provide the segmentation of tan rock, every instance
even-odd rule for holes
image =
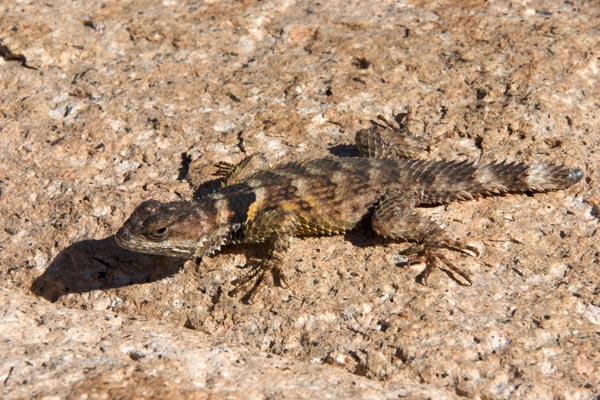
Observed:
[[[595,2],[338,2],[188,2],[135,0],[126,3],[58,0],[51,2],[3,2],[0,14],[0,217],[0,276],[4,287],[0,372],[3,397],[191,397],[366,397],[593,398],[600,395],[598,256],[598,161],[600,108],[598,79],[599,7]],[[198,263],[129,253],[116,247],[111,237],[140,200],[190,198],[218,187],[211,174],[217,161],[235,161],[258,150],[277,160],[352,153],[353,133],[379,114],[387,116],[411,109],[410,131],[430,142],[432,157],[562,163],[583,168],[585,180],[568,191],[541,195],[492,198],[428,210],[446,224],[451,236],[473,242],[484,250],[480,258],[456,256],[453,261],[472,275],[474,286],[461,288],[440,272],[433,275],[427,288],[414,282],[422,266],[405,267],[399,253],[404,244],[386,245],[361,230],[344,237],[295,240],[286,260],[290,288],[271,287],[259,293],[250,307],[226,295],[253,250],[228,251]]]

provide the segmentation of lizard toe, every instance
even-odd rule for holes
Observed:
[[[457,242],[443,244],[439,243],[434,245],[428,244],[419,244],[411,246],[399,254],[407,256],[409,265],[420,263],[425,263],[425,268],[416,278],[417,282],[427,286],[427,278],[437,269],[443,271],[449,277],[461,286],[471,286],[472,282],[470,276],[465,272],[456,266],[443,254],[443,250],[451,250],[470,255],[469,251],[479,255],[480,253],[476,247],[462,244]]]

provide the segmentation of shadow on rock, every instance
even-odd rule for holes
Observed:
[[[358,157],[359,153],[355,145],[351,145],[341,144],[343,145],[338,145],[330,147],[329,150],[330,153],[338,157]]]
[[[70,293],[81,293],[101,289],[115,288],[134,284],[152,282],[177,273],[183,266],[185,260],[170,257],[146,255],[128,251],[118,247],[114,241],[114,236],[99,240],[86,240],[75,243],[62,251],[52,262],[43,274],[34,281],[31,287],[31,292],[52,302],[57,301],[62,295]]]

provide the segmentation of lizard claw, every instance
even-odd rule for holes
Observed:
[[[417,276],[417,282],[427,286],[427,280],[431,273],[437,269],[442,270],[449,277],[461,286],[472,286],[472,281],[469,275],[451,263],[441,252],[434,250],[428,250],[424,256],[426,266],[422,273]]]
[[[454,251],[470,256],[474,256],[479,257],[481,253],[480,249],[474,246],[463,243],[459,241],[446,240],[433,247],[443,248]]]
[[[289,287],[289,285],[283,272],[280,267],[273,267],[272,269],[273,279],[275,283],[284,289],[290,288]]]
[[[471,256],[479,256],[480,252],[478,248],[473,246],[464,244],[457,241],[446,241],[433,244],[415,244],[399,254],[408,256],[408,264],[425,263],[426,267],[416,278],[419,283],[426,285],[428,277],[438,268],[448,275],[449,277],[461,286],[471,286],[472,282],[470,276],[459,268],[452,264],[440,250],[445,249],[454,251]]]
[[[245,292],[241,299],[244,304],[252,304],[252,300],[258,290],[264,282],[264,268],[260,265],[250,265],[249,270],[242,275],[231,282],[235,287],[228,292],[229,297],[237,296],[241,291],[245,291]]]
[[[279,267],[268,265],[268,263],[260,263],[257,265],[251,265],[249,271],[233,281],[234,288],[228,292],[228,295],[232,297],[245,290],[245,292],[241,299],[244,304],[252,304],[252,300],[260,288],[265,282],[265,276],[268,271],[271,271],[273,282],[285,289],[289,287],[284,274]]]
[[[214,172],[213,176],[227,177],[232,174],[236,167],[236,165],[228,162],[222,161],[215,163],[215,167],[218,169]]]

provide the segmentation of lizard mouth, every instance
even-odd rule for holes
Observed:
[[[114,238],[115,242],[119,247],[130,250],[130,240],[131,242],[130,236],[128,231],[123,227],[114,235]]]
[[[127,227],[123,227],[115,234],[114,239],[116,244],[123,249],[139,253],[147,254],[168,256],[187,259],[193,257],[193,250],[185,248],[180,248],[175,246],[166,244],[162,246],[158,243],[154,243],[150,246],[146,240],[140,240],[127,229]]]
[[[163,256],[167,256],[186,259],[190,259],[193,258],[193,250],[185,248],[176,247],[172,245],[158,246],[154,245],[152,246],[148,246],[146,241],[140,240],[136,240],[134,237],[128,236],[128,232],[124,232],[122,228],[114,237],[115,243],[121,248],[138,253]]]

